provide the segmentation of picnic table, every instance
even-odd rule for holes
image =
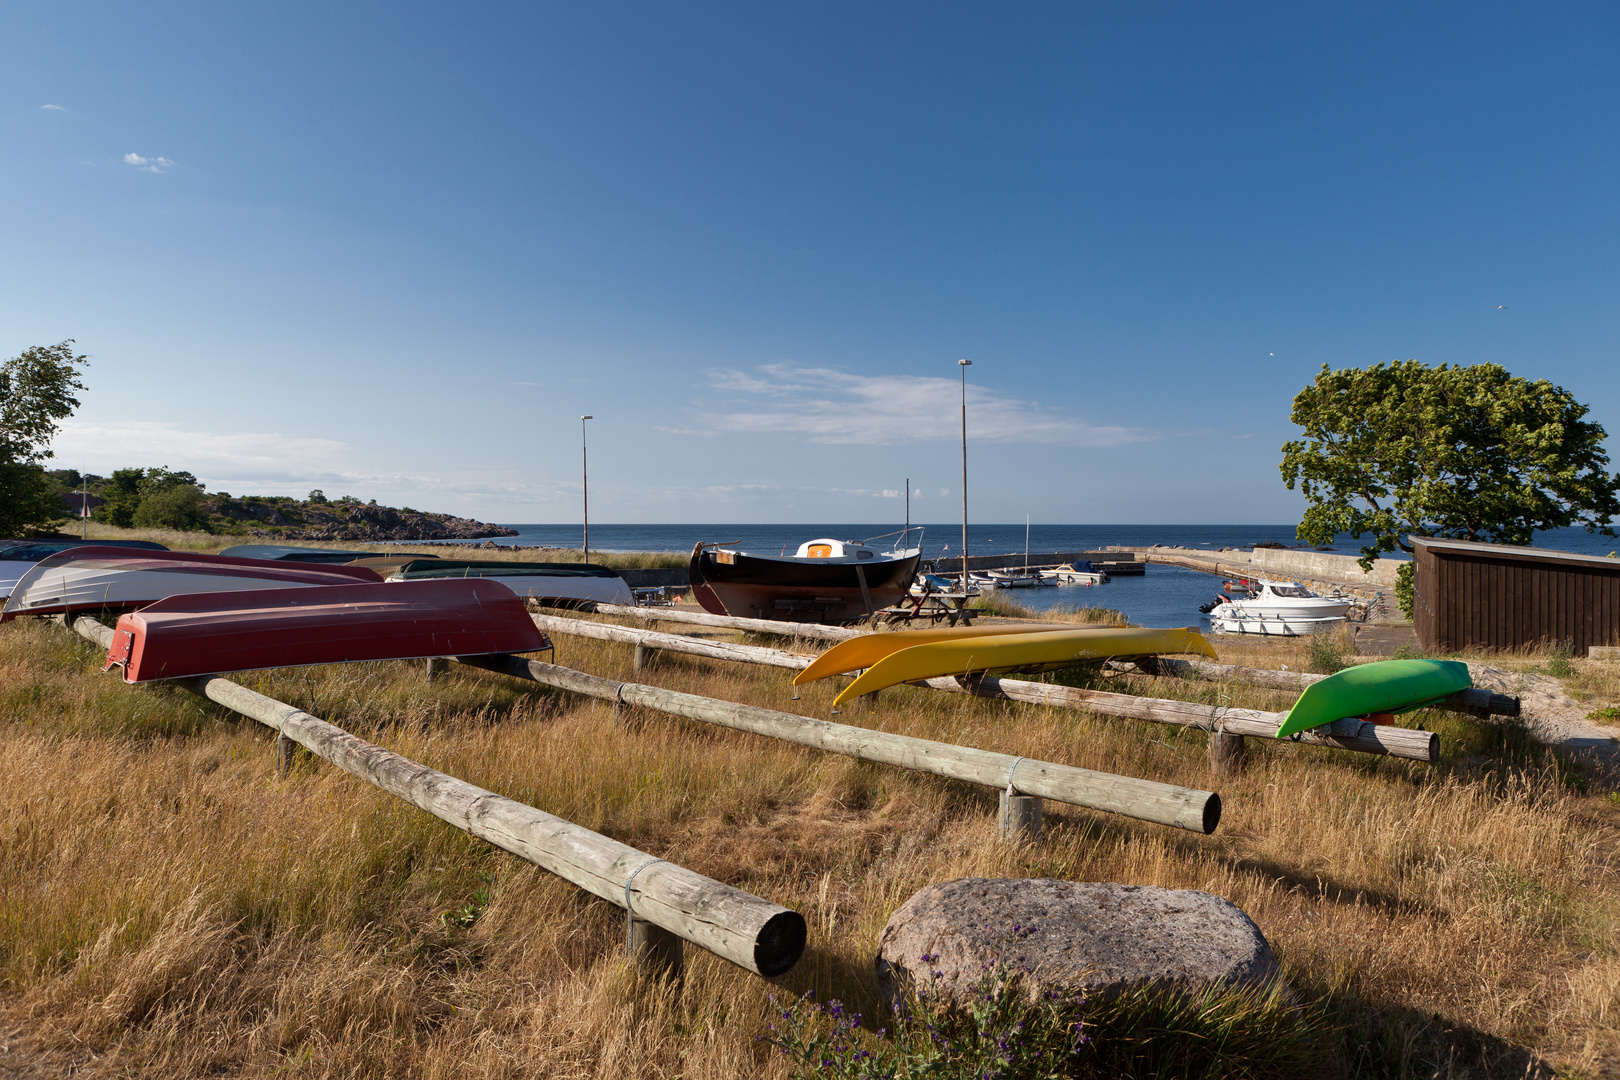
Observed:
[[[930,590],[920,595],[913,595],[875,613],[873,620],[891,625],[904,623],[908,625],[924,619],[930,625],[935,625],[942,621],[950,626],[971,625],[971,621],[979,612],[966,606],[970,595],[965,592],[939,591]]]

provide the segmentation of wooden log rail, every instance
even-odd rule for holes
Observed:
[[[630,704],[875,762],[1131,817],[1205,834],[1212,833],[1220,821],[1221,803],[1218,794],[841,724],[634,683],[624,683],[517,656],[457,657],[461,663],[616,703]]]
[[[636,921],[649,923],[764,977],[775,977],[793,968],[807,941],[805,921],[799,913],[704,876],[559,818],[427,767],[361,739],[310,714],[216,675],[175,681],[178,685],[265,725],[335,765],[473,835],[530,862],[631,913]],[[74,619],[72,629],[105,649],[110,646],[113,630],[88,617]],[[644,934],[640,937],[650,951],[669,948]]]
[[[1109,668],[1124,671],[1135,669],[1153,675],[1189,676],[1196,675],[1215,679],[1234,678],[1262,686],[1299,691],[1330,676],[1319,674],[1263,669],[1213,663],[1206,661],[1161,657],[1137,662],[1109,662]],[[1496,693],[1485,688],[1471,687],[1451,695],[1431,707],[1466,713],[1485,718],[1494,715],[1518,717],[1521,713],[1520,698]]]
[[[646,608],[597,603],[593,608],[598,613],[635,618],[651,622],[667,621],[722,628],[769,633],[782,636],[817,639],[836,642],[859,636],[863,631],[821,624],[792,622],[724,616],[666,608]]]
[[[925,684],[931,688],[1057,707],[1082,709],[1101,714],[1204,729],[1214,732],[1274,739],[1286,713],[1232,708],[1074,688],[1050,684],[985,676],[977,679],[935,678]],[[689,637],[594,623],[575,618],[533,615],[538,626],[544,630],[702,656],[802,670],[813,658],[781,650],[704,641]],[[1287,737],[1282,741],[1432,762],[1438,761],[1438,736],[1430,732],[1342,719],[1331,725]]]

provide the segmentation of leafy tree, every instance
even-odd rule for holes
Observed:
[[[203,504],[203,491],[199,486],[192,484],[173,484],[144,496],[133,514],[133,525],[139,528],[159,528],[192,531],[209,531],[209,515]]]
[[[1620,478],[1606,472],[1605,429],[1583,418],[1589,411],[1566,390],[1545,380],[1530,382],[1495,364],[1433,367],[1409,360],[1335,372],[1326,366],[1294,399],[1291,420],[1304,429],[1305,437],[1284,444],[1281,473],[1289,490],[1298,485],[1310,503],[1297,530],[1301,540],[1325,546],[1339,533],[1372,538],[1361,549],[1364,570],[1383,552],[1412,549],[1400,539],[1403,533],[1527,545],[1537,530],[1578,525],[1611,535],[1610,522],[1620,511]]]
[[[74,393],[85,389],[78,370],[87,363],[87,356],[73,354],[71,339],[54,346],[33,347],[0,365],[0,535],[13,535],[24,530],[50,528],[65,518],[58,485],[43,469],[43,462],[51,457],[50,441],[59,428],[58,422],[70,415],[80,404]]]
[[[143,498],[141,483],[145,478],[146,470],[141,468],[116,469],[103,484],[101,496],[106,502],[95,511],[95,517],[109,524],[121,527],[133,527],[134,516]]]

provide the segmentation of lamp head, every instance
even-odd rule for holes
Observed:
[[[973,362],[969,359],[959,359],[958,364],[963,367],[968,366],[972,366]]]
[[[583,421],[590,420],[594,418],[592,415],[584,415],[579,418]]]

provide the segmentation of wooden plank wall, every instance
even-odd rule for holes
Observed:
[[[1569,642],[1575,655],[1584,655],[1589,646],[1620,642],[1620,564],[1613,569],[1549,561],[1507,558],[1420,549],[1417,558],[1417,586],[1414,607],[1414,627],[1420,646],[1430,651],[1452,651],[1473,647],[1512,649]]]

